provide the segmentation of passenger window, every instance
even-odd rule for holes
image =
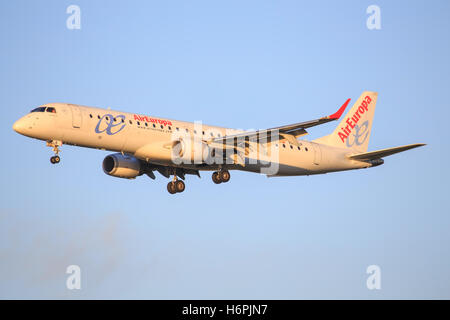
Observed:
[[[293,149],[293,147],[294,146],[290,145],[290,148]]]
[[[308,149],[309,148],[305,147],[305,151],[308,151]]]
[[[180,128],[176,127],[176,130],[179,131],[179,129]]]
[[[140,124],[140,122],[138,120],[137,123],[138,127]]]
[[[171,126],[169,126],[168,129],[171,130]]]
[[[153,124],[153,128],[156,128],[156,126],[157,125]]]
[[[284,143],[283,146],[284,149],[286,147]]]
[[[145,126],[148,127],[148,123],[146,122],[145,121]]]
[[[163,125],[160,125],[161,129],[163,129]]]
[[[98,119],[102,118],[99,116],[101,115],[96,116],[98,117]]]
[[[88,115],[91,117],[89,118],[93,118],[92,114]]]
[[[300,146],[297,146],[298,150],[300,150]]]
[[[122,124],[123,123],[125,122],[123,117],[121,120]]]
[[[133,121],[129,120],[130,125],[133,123],[131,122]]]

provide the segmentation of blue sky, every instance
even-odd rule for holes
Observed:
[[[0,4],[1,64],[0,84],[2,116],[0,120],[1,147],[0,262],[0,298],[68,298],[223,299],[386,298],[450,298],[450,214],[448,198],[449,119],[450,51],[449,1],[184,1],[4,1]],[[172,196],[166,192],[166,179],[159,175],[155,182],[143,176],[133,181],[112,178],[102,173],[101,162],[108,152],[63,146],[61,165],[54,166],[48,161],[52,151],[43,142],[18,135],[12,129],[12,123],[38,105],[50,102],[67,102],[101,107],[235,128],[265,128],[313,119],[334,112],[348,98],[357,99],[363,90],[379,91],[379,95],[369,150],[420,142],[428,146],[386,158],[383,167],[307,177],[272,178],[233,170],[230,183],[214,186],[209,175],[188,178],[186,192]],[[80,265],[82,273],[82,290],[66,290],[67,265]],[[73,3],[81,7],[81,30],[66,29],[66,8]],[[373,3],[381,8],[381,30],[366,29],[366,8]],[[366,289],[366,267],[374,264],[381,267],[381,290]],[[310,130],[309,140],[333,131],[334,122]]]

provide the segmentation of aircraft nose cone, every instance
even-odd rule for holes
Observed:
[[[17,120],[13,125],[13,130],[17,132],[18,133],[22,134],[24,132],[25,126],[22,120],[20,119],[21,120]]]

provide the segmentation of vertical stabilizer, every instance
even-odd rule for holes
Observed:
[[[373,92],[365,91],[359,98],[346,115],[344,116],[339,124],[333,132],[329,135],[319,138],[315,142],[337,147],[348,148],[357,152],[366,152],[368,148],[374,113],[377,100],[378,92]]]

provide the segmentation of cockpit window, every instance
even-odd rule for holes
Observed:
[[[56,113],[56,111],[54,107],[47,107],[43,106],[45,107],[39,107],[32,110],[30,111],[33,112],[47,112]]]
[[[46,107],[39,107],[37,108],[36,108],[30,111],[33,112],[45,112]]]

